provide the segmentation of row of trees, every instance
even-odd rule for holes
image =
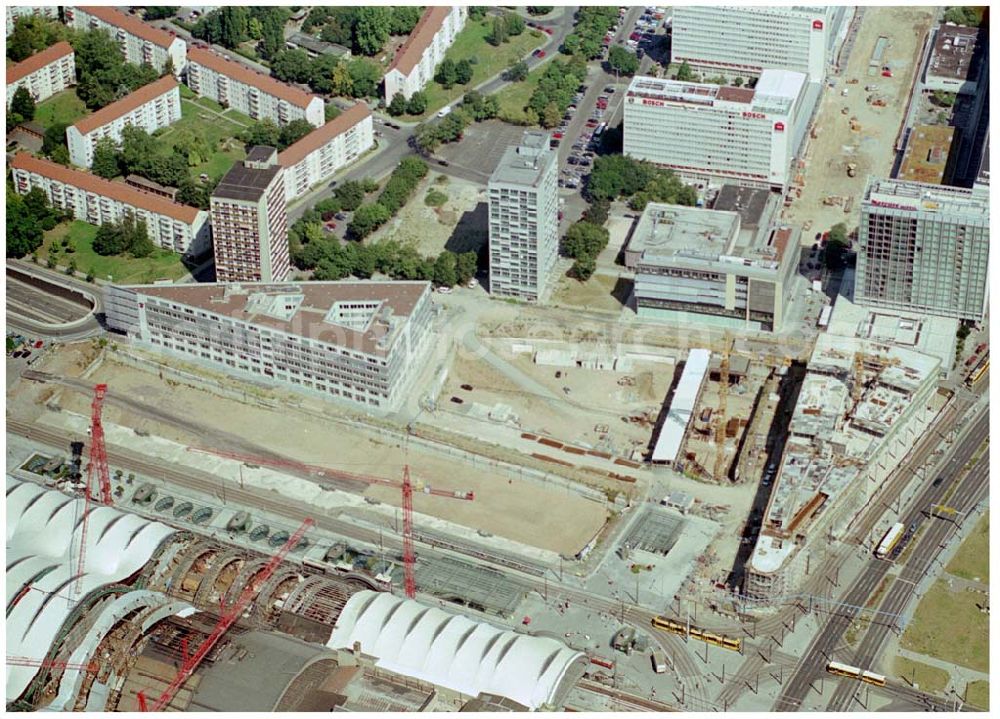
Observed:
[[[629,199],[629,206],[635,210],[643,210],[648,202],[663,202],[691,206],[697,202],[697,193],[694,188],[681,182],[672,171],[659,168],[648,162],[621,155],[606,155],[595,159],[585,190],[588,199],[609,201],[622,197]]]
[[[212,44],[218,44],[234,50],[246,42],[256,39],[261,56],[267,59],[272,59],[285,47],[284,27],[291,15],[289,8],[277,6],[243,6],[237,5],[221,7],[201,17],[191,30],[192,36]]]
[[[608,63],[611,69],[615,70],[624,75],[632,75],[639,70],[640,65],[639,60],[636,54],[630,50],[620,45],[615,45],[610,48],[608,59]]]
[[[576,21],[573,32],[566,37],[560,50],[564,54],[576,56],[589,60],[600,57],[603,52],[603,40],[608,31],[618,22],[618,8],[611,6],[581,7],[576,16]]]
[[[523,18],[519,15],[511,11],[507,11],[500,15],[494,16],[491,21],[490,30],[486,40],[492,45],[498,47],[509,41],[510,38],[518,36],[524,32],[526,24]]]
[[[152,254],[154,247],[148,233],[148,228],[144,220],[137,220],[132,213],[127,213],[120,222],[106,223],[99,227],[92,244],[94,250],[98,255],[106,256],[128,254],[135,258],[143,258]]]
[[[360,98],[377,96],[383,70],[375,63],[365,58],[355,58],[347,60],[329,55],[321,55],[312,59],[305,51],[298,49],[287,49],[277,54],[271,63],[272,72],[277,79],[287,82],[308,84],[316,93]]]
[[[581,281],[585,281],[591,277],[596,268],[596,258],[607,245],[610,238],[608,230],[601,225],[587,220],[582,220],[571,225],[563,239],[562,244],[562,253],[575,260],[570,272]]]
[[[538,123],[547,128],[558,125],[570,104],[580,84],[586,79],[587,73],[586,62],[579,58],[574,58],[565,62],[555,61],[548,66],[528,102],[526,110],[534,114]]]
[[[351,48],[354,53],[372,57],[382,51],[389,37],[393,35],[407,35],[413,30],[421,15],[421,8],[414,6],[358,6],[354,7],[315,7],[303,23],[303,32],[312,33],[319,29],[319,36],[321,40],[342,45]]]
[[[423,257],[412,245],[403,245],[395,241],[378,242],[373,244],[351,243],[344,246],[335,241],[324,241],[317,243],[310,242],[298,257],[305,265],[315,262],[313,276],[317,280],[337,280],[352,276],[365,280],[378,272],[393,279],[430,281],[440,286],[450,286],[467,283],[477,273],[478,257],[476,252],[457,254],[444,249],[437,257]]]
[[[19,258],[34,252],[42,245],[44,232],[53,228],[63,219],[63,213],[53,208],[49,203],[46,194],[39,188],[33,188],[23,196],[17,194],[8,183],[6,197],[6,231],[5,240],[7,257]]]
[[[376,202],[359,206],[348,226],[348,234],[351,239],[359,240],[366,237],[390,220],[409,200],[420,181],[428,173],[428,166],[423,160],[413,157],[408,157],[403,159],[391,175]]]
[[[302,119],[298,119],[280,127],[272,120],[266,119],[261,121],[257,121],[242,131],[239,135],[239,139],[245,143],[247,149],[257,145],[262,145],[276,147],[280,152],[307,135],[315,129],[309,121]]]

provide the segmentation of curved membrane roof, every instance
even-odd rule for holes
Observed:
[[[7,483],[6,535],[6,644],[7,656],[43,659],[67,617],[89,592],[132,575],[146,564],[163,540],[177,530],[109,507],[93,507],[88,521],[85,565],[78,583],[77,578],[84,500],[8,476]],[[7,664],[6,701],[16,700],[39,670],[31,666],[12,666]]]
[[[377,666],[454,690],[473,697],[483,692],[505,696],[534,710],[544,704],[557,704],[560,686],[574,664],[585,661],[584,655],[553,639],[519,634],[386,593],[363,591],[352,596],[344,608],[328,643],[331,648],[349,648],[359,641],[363,653],[377,657]]]

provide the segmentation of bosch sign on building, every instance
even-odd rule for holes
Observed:
[[[809,113],[803,101],[808,79],[804,73],[765,69],[754,89],[635,77],[630,85],[624,103],[624,154],[672,169],[685,179],[700,182],[725,179],[746,186],[785,190],[790,182],[790,168],[804,136]]]

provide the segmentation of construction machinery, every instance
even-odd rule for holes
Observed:
[[[846,170],[847,176],[852,178],[856,176],[857,172],[857,164],[853,162],[848,162],[846,165]]]
[[[724,336],[723,348],[720,359],[719,386],[719,398],[717,414],[715,422],[715,433],[716,455],[713,475],[717,481],[721,479],[725,470],[725,432],[727,404],[730,376],[729,371],[730,351],[733,340],[727,331]]]
[[[860,132],[861,128],[860,122],[856,116],[852,116],[850,119],[850,128],[852,132]]]
[[[367,484],[376,484],[399,488],[399,482],[386,478],[337,470],[288,459],[250,455],[221,450],[189,446],[188,450],[217,456],[242,462],[247,465],[257,467],[264,466],[282,469],[290,469],[300,472],[330,479]],[[476,498],[474,491],[452,491],[434,488],[418,480],[411,485],[417,492],[454,499],[472,501]]]
[[[234,604],[223,611],[214,629],[193,654],[185,658],[176,676],[152,706],[148,706],[144,693],[138,692],[137,699],[142,711],[162,712],[166,708],[178,691],[231,626],[235,623],[288,554],[302,539],[306,531],[314,525],[312,518],[306,518],[296,532],[291,536],[263,569],[248,583]]]
[[[100,489],[100,500],[102,505],[109,506],[113,504],[106,454],[102,421],[102,409],[107,390],[107,384],[95,384],[91,410],[90,442],[89,463],[87,469],[87,479],[84,489],[84,502],[76,578],[74,584],[74,593],[79,593],[86,566],[86,547],[91,501],[94,493],[95,473]]]
[[[405,596],[410,599],[415,598],[415,556],[413,548],[413,527],[412,488],[410,479],[409,466],[405,464],[404,469],[402,488],[403,522],[403,550],[404,572],[404,584]]]

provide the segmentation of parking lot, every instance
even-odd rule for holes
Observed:
[[[476,180],[483,183],[487,181],[507,148],[520,144],[522,136],[527,128],[509,125],[498,120],[491,120],[472,124],[465,130],[463,139],[459,142],[443,144],[437,151],[435,155],[447,161],[450,168],[464,170],[463,177],[468,174],[475,175]]]

